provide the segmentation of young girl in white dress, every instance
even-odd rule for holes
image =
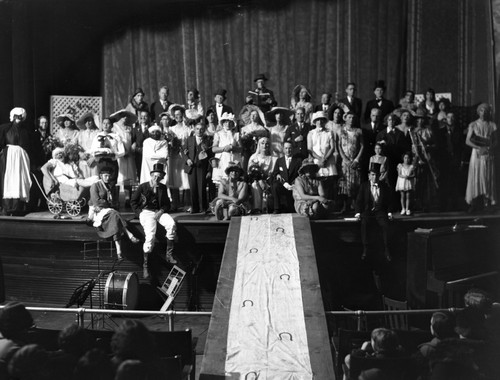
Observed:
[[[415,187],[415,170],[414,165],[411,164],[411,152],[406,152],[403,156],[403,163],[398,164],[397,168],[398,172],[398,178],[396,184],[395,190],[400,192],[401,196],[401,215],[411,215],[410,206],[411,193],[412,193]]]

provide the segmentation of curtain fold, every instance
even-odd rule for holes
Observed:
[[[243,105],[248,90],[254,88],[253,80],[256,74],[265,73],[270,79],[267,86],[274,91],[279,105],[289,107],[291,91],[296,84],[304,84],[311,90],[314,102],[319,102],[321,94],[328,91],[343,97],[345,82],[357,81],[360,96],[365,99],[372,97],[372,85],[377,78],[387,80],[389,98],[399,99],[400,74],[406,69],[399,64],[406,53],[406,43],[399,31],[406,28],[406,0],[375,1],[371,0],[343,0],[335,1],[314,0],[310,1],[282,1],[264,6],[251,4],[229,8],[203,8],[196,12],[185,12],[168,18],[164,25],[135,25],[108,36],[103,46],[103,91],[106,112],[110,113],[126,105],[134,88],[141,86],[146,93],[146,101],[153,102],[161,85],[170,87],[170,101],[185,103],[186,88],[193,86],[199,89],[204,107],[212,104],[214,91],[221,86],[229,91],[227,102],[237,113]]]

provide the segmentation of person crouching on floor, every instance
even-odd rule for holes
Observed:
[[[229,162],[225,172],[228,177],[228,180],[222,179],[219,186],[218,197],[212,201],[211,205],[218,220],[228,220],[235,216],[242,216],[246,215],[250,207],[248,203],[248,184],[243,180],[244,172],[239,163],[237,162]],[[227,217],[224,219],[223,209],[227,208]]]
[[[173,218],[167,213],[170,209],[170,199],[169,199],[166,186],[160,182],[165,175],[164,169],[164,165],[160,163],[155,163],[150,173],[151,177],[150,181],[140,184],[131,199],[131,207],[138,217],[145,233],[145,241],[143,247],[144,258],[143,273],[145,278],[149,278],[148,265],[148,256],[154,248],[155,236],[158,222],[166,229],[167,246],[166,251],[166,261],[171,264],[176,264],[177,262],[173,256],[174,246],[174,240],[176,237],[176,224]]]

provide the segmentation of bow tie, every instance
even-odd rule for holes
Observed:
[[[379,187],[377,183],[374,183],[370,185],[374,188],[378,188]]]
[[[377,98],[376,100],[377,102],[381,102],[382,100],[382,98]]]

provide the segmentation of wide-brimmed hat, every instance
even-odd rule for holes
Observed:
[[[145,94],[143,90],[141,90],[143,89],[139,87],[135,89],[132,95],[132,97],[135,97],[137,94],[141,93],[144,97],[145,95]]]
[[[426,113],[423,109],[419,108],[418,108],[415,113],[414,117],[417,118],[426,118],[428,117]]]
[[[285,122],[288,121],[293,114],[293,111],[287,108],[283,107],[273,107],[271,110],[266,113],[266,119],[270,121],[271,122],[276,122],[276,114],[279,113],[283,114]]]
[[[229,121],[235,123],[235,115],[233,113],[229,113],[225,112],[226,113],[223,113],[219,121],[220,123],[221,125],[223,121]]]
[[[255,77],[254,82],[258,82],[256,81],[261,80],[267,81],[268,79],[264,73],[261,73],[259,74]]]
[[[254,105],[248,104],[244,106],[243,106],[241,110],[240,109],[239,117],[238,117],[243,123],[243,125],[247,125],[251,122],[250,118],[250,114],[255,110],[258,114],[260,121],[261,126],[266,124],[265,116],[261,109]]]
[[[6,304],[4,308],[0,310],[0,332],[4,335],[10,332],[19,332],[27,329],[33,326],[33,319],[29,311],[25,307],[24,305],[17,301],[13,301]]]
[[[14,116],[20,116],[22,120],[25,120],[27,116],[26,110],[24,108],[20,107],[14,107],[10,112],[10,119],[11,123],[14,119]]]
[[[319,165],[316,164],[313,159],[307,158],[303,160],[301,166],[298,171],[299,174],[304,174],[304,173],[306,170],[315,172],[316,174],[319,170]]]
[[[125,117],[126,117],[125,125],[131,125],[137,121],[137,116],[133,113],[125,109],[120,109],[122,110],[117,111],[109,116],[109,119],[113,122],[119,121],[121,119]]]
[[[148,132],[151,136],[153,133],[153,132],[157,131],[161,132],[162,130],[160,126],[156,124],[154,124],[148,128]]]
[[[228,165],[225,170],[226,175],[229,175],[229,172],[232,171],[237,171],[240,177],[244,174],[244,172],[239,162],[237,161],[232,161],[228,163]]]
[[[52,152],[52,157],[54,160],[59,153],[63,153],[64,155],[65,149],[61,147],[56,147]]]
[[[56,123],[59,124],[64,122],[66,120],[70,120],[68,121],[74,122],[73,116],[69,114],[62,114],[56,117]]]
[[[203,117],[196,109],[187,109],[185,112],[185,117],[190,120],[195,121]]]
[[[102,167],[99,172],[99,175],[104,174],[112,174],[114,171],[112,167],[106,166],[104,167]]]
[[[320,119],[324,119],[327,121],[328,119],[327,114],[323,111],[316,111],[318,112],[314,112],[311,118],[311,124],[315,124],[316,120]]]
[[[168,111],[169,114],[173,119],[175,111],[179,110],[184,114],[186,110],[185,107],[179,104],[174,103],[169,106]]]
[[[99,120],[98,115],[91,111],[87,111],[89,112],[84,113],[76,122],[77,127],[80,129],[85,129],[85,123],[86,119],[91,118],[93,118],[94,124],[97,129],[99,124]]]
[[[224,99],[225,100],[226,98],[227,90],[222,88],[218,88],[220,89],[217,89],[214,95],[214,96],[221,95]]]
[[[150,174],[157,172],[163,175],[165,175],[164,167],[165,166],[161,163],[158,162],[153,165],[153,169],[150,172]]]

